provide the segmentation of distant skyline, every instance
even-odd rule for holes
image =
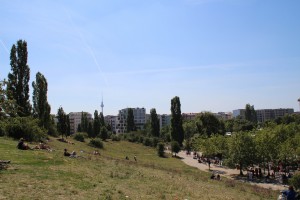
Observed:
[[[232,110],[244,108],[247,103],[254,105],[255,109],[292,108],[299,112],[300,82],[300,1],[296,0],[283,1],[278,0],[192,0],[140,1],[136,0],[88,1],[12,0],[14,1],[2,0],[0,8],[0,79],[7,79],[7,75],[10,71],[10,49],[20,38],[28,42],[28,63],[31,71],[30,86],[37,72],[41,72],[48,80],[48,100],[51,106],[51,113],[56,114],[60,105],[66,113],[87,111],[93,114],[95,110],[101,111],[101,103],[103,94],[104,115],[116,115],[120,109],[131,107],[145,107],[148,114],[153,107],[160,114],[170,114],[171,99],[175,96],[180,96],[182,113],[207,111],[216,112],[232,112]],[[32,86],[29,95],[32,102]]]

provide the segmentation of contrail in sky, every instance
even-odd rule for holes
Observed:
[[[67,10],[64,11],[67,13],[67,14],[70,20],[72,25],[80,37],[80,38],[84,44],[85,46],[88,50],[92,58],[100,73],[104,81],[106,87],[108,85],[107,82],[107,80],[103,73],[96,57],[94,52],[90,46],[86,41],[84,37],[81,33],[77,26],[75,24],[71,16]]]
[[[0,41],[3,47],[8,54],[9,54],[9,50],[0,38]]]

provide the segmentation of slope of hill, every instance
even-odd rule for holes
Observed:
[[[92,153],[95,149],[87,145],[87,143],[75,142],[75,145],[64,143],[52,137],[48,144],[55,150],[53,151],[39,150],[31,150],[23,151],[16,148],[17,141],[7,138],[0,137],[0,160],[12,160],[7,170],[0,170],[0,199],[198,199],[276,199],[277,192],[272,191],[228,180],[217,181],[209,179],[209,174],[185,165],[180,159],[171,157],[163,158],[158,157],[155,149],[132,143],[124,142],[113,142],[109,141],[104,143],[105,148],[99,151],[101,155],[93,155]],[[78,158],[70,158],[62,156],[64,147],[71,151],[75,150],[79,156]],[[133,159],[136,154],[137,162]],[[129,160],[124,159],[128,156]]]

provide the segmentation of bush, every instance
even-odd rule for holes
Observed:
[[[13,137],[11,138],[18,139],[23,138],[28,141],[39,141],[47,137],[46,132],[47,131],[41,128],[40,128],[38,124],[38,120],[31,117],[18,117],[14,118],[10,118],[8,121],[6,128],[6,133],[8,137]]]
[[[90,146],[98,148],[103,148],[104,147],[103,143],[100,138],[94,138],[96,139],[92,139],[89,144]]]
[[[112,141],[120,141],[121,139],[122,138],[116,135],[112,135],[111,137]]]
[[[0,122],[0,137],[5,136],[6,135],[5,124],[5,123]]]
[[[156,147],[159,141],[158,138],[154,137],[153,139],[152,137],[152,146],[155,147]]]
[[[293,187],[297,190],[300,189],[300,173],[298,173],[294,174],[294,176],[289,180],[289,184],[295,186]]]
[[[152,142],[150,138],[146,137],[148,138],[144,138],[143,144],[146,146],[152,146]]]
[[[54,124],[53,125],[52,123],[48,129],[48,135],[55,137],[58,137],[59,135],[59,134],[57,130],[57,129]]]
[[[157,150],[158,156],[163,157],[164,155],[164,143],[158,143],[157,148]]]
[[[81,142],[84,142],[85,138],[84,134],[79,132],[77,134],[76,132],[73,136],[74,139]]]

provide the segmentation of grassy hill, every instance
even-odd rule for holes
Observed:
[[[276,199],[278,193],[273,191],[267,190],[233,181],[225,179],[221,181],[210,180],[208,173],[202,172],[197,169],[187,166],[179,159],[170,157],[166,158],[159,158],[155,149],[136,144],[123,141],[117,142],[113,142],[109,141],[104,143],[105,148],[99,151],[101,155],[91,155],[95,149],[87,145],[87,143],[75,142],[75,145],[64,143],[52,137],[48,144],[55,150],[51,152],[44,150],[31,150],[23,151],[16,148],[17,142],[11,139],[0,137],[0,160],[11,160],[8,170],[0,170],[0,199],[112,199],[207,199]],[[70,158],[62,156],[64,147],[71,151],[75,150],[81,158]],[[137,162],[132,158],[137,155]],[[130,160],[124,160],[127,155]]]

